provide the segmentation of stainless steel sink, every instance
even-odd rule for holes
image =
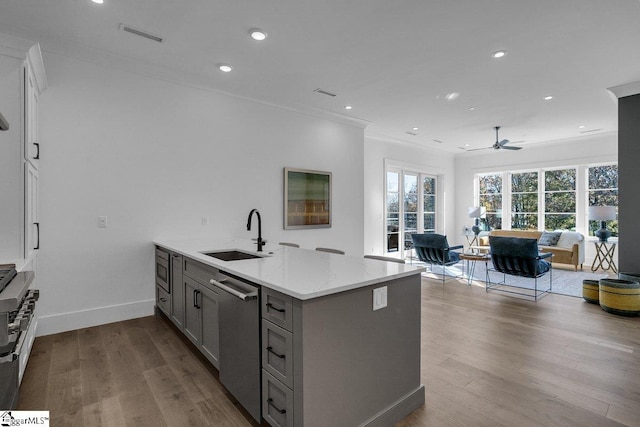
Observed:
[[[262,258],[262,256],[257,255],[250,253],[234,250],[230,250],[226,251],[220,251],[204,253],[204,255],[210,256],[224,261],[232,261]]]

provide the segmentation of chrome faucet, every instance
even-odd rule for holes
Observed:
[[[262,247],[268,242],[264,241],[263,241],[261,233],[261,217],[259,211],[256,209],[252,209],[249,214],[248,218],[247,227],[247,231],[251,231],[251,224],[252,216],[254,212],[257,216],[258,220],[258,237],[256,242],[257,246],[257,251],[260,252],[262,251]]]

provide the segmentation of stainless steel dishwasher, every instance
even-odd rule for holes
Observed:
[[[210,283],[219,288],[219,342],[220,346],[219,367],[219,378],[221,382],[228,390],[251,415],[255,419],[260,423],[261,417],[260,320],[259,309],[260,287],[226,272],[220,271],[221,275],[220,280],[211,279]]]

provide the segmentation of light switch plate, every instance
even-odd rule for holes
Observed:
[[[387,307],[387,286],[378,288],[373,289],[373,310],[375,311]]]
[[[107,216],[99,216],[98,219],[98,227],[101,228],[107,228],[108,225]]]

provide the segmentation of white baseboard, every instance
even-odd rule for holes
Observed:
[[[36,336],[42,336],[110,323],[152,315],[154,311],[155,298],[149,300],[141,301],[118,305],[101,307],[73,312],[40,316],[36,333]]]

